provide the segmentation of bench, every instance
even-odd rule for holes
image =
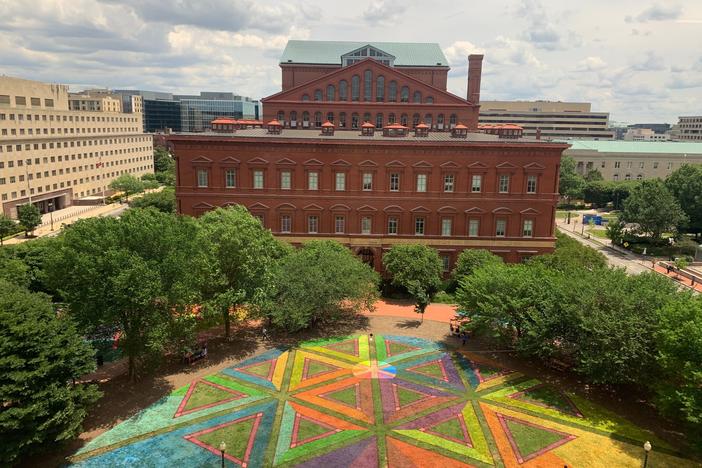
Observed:
[[[206,344],[194,351],[186,353],[183,358],[183,361],[188,364],[191,365],[201,359],[204,359],[207,355],[207,346]]]

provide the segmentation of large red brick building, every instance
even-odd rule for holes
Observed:
[[[380,270],[383,251],[398,243],[424,243],[438,249],[447,271],[452,268],[459,252],[466,248],[485,248],[512,262],[553,249],[555,208],[558,197],[558,175],[561,153],[568,145],[479,132],[477,123],[482,55],[469,56],[468,100],[446,92],[447,61],[437,44],[362,43],[290,41],[281,60],[283,91],[264,99],[264,125],[219,121],[213,133],[169,135],[168,142],[177,159],[177,196],[179,212],[196,216],[221,205],[243,204],[274,234],[295,244],[316,238],[333,238],[348,246]]]

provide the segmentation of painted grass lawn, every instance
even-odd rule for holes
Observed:
[[[229,467],[393,467],[416,466],[458,467],[517,466],[525,463],[547,467],[640,467],[643,441],[650,440],[655,448],[649,459],[650,466],[678,468],[697,465],[677,455],[674,449],[652,434],[585,399],[510,370],[478,355],[449,353],[435,343],[412,337],[360,335],[308,342],[295,349],[270,350],[177,390],[166,398],[90,442],[70,460],[77,466],[220,466],[220,442],[226,442],[225,465]]]

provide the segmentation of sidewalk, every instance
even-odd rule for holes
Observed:
[[[690,279],[682,277],[678,277],[674,271],[668,273],[667,269],[657,264],[653,270],[658,273],[668,277],[672,280],[682,285],[699,292],[702,293],[702,285],[698,281],[693,285]]]

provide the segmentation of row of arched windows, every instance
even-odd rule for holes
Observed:
[[[392,79],[388,84],[386,97],[386,81],[383,75],[378,75],[374,81],[372,70],[365,70],[363,74],[363,101],[371,101],[374,99],[378,102],[398,102],[398,85],[396,81]],[[349,101],[348,82],[343,79],[338,82],[338,85],[332,84],[327,85],[326,90],[316,89],[313,94],[314,101]],[[351,79],[351,84],[350,101],[361,101],[361,77],[358,75],[353,75]],[[423,101],[422,91],[416,90],[411,94],[413,103],[420,103],[433,104],[434,101],[432,96],[426,96]],[[407,85],[399,87],[399,102],[410,102],[410,89]],[[302,101],[310,101],[310,96],[305,93],[302,97]],[[375,87],[375,95],[372,94]]]
[[[323,122],[328,120],[333,123],[339,128],[346,128],[349,123],[351,129],[358,129],[363,122],[371,122],[375,124],[376,128],[381,128],[386,124],[399,123],[404,126],[413,126],[423,123],[434,129],[444,130],[446,124],[445,115],[441,113],[437,115],[435,121],[433,114],[429,113],[425,114],[423,118],[419,113],[415,113],[410,117],[408,113],[403,113],[398,116],[394,113],[389,113],[386,121],[384,113],[376,113],[374,117],[370,112],[363,113],[361,120],[361,114],[355,112],[351,114],[351,120],[347,122],[347,114],[343,112],[336,114],[333,112],[327,112],[325,116],[321,111],[311,113],[307,111],[302,112],[292,111],[286,116],[285,111],[279,111],[277,114],[278,121],[291,127],[311,128],[310,127],[320,128]],[[450,114],[448,121],[448,128],[453,128],[458,122],[457,114]]]

